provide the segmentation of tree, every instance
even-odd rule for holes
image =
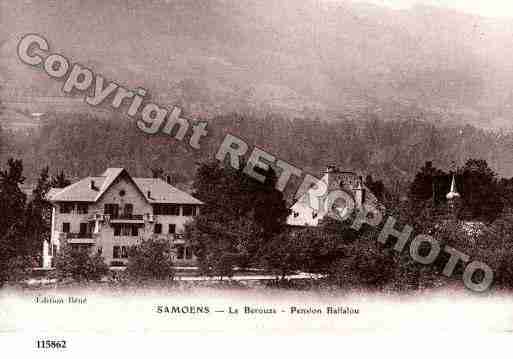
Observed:
[[[108,273],[109,269],[102,256],[98,253],[91,255],[88,250],[75,249],[70,244],[64,244],[55,258],[55,266],[57,278],[61,280],[71,279],[78,282],[99,281]]]
[[[490,169],[486,161],[481,159],[469,159],[460,171],[463,182],[460,190],[462,195],[463,208],[462,209],[464,216],[468,219],[474,219],[488,221],[493,221],[502,212],[503,204],[501,194],[501,190],[494,171]]]
[[[434,167],[431,161],[427,161],[424,165],[415,176],[413,181],[409,187],[409,191],[408,195],[411,200],[416,203],[423,203],[427,200],[433,199],[433,197],[437,195],[436,190],[433,194],[435,178],[446,174],[442,171]]]
[[[152,178],[157,178],[164,179],[165,174],[163,169],[162,167],[158,167],[156,168],[151,168],[152,176]]]
[[[264,267],[265,268],[275,273],[278,278],[283,280],[287,276],[304,267],[304,259],[300,242],[296,236],[292,236],[286,233],[279,234],[266,243],[262,251],[261,261]]]
[[[173,262],[173,253],[170,242],[166,240],[159,240],[151,238],[142,241],[138,244],[130,248],[128,262],[126,270],[128,277],[137,281],[158,280],[172,280],[174,275]]]
[[[507,179],[502,178],[499,183],[499,187],[501,192],[501,197],[503,201],[504,207],[508,209],[513,209],[513,178]]]
[[[365,186],[369,188],[371,192],[375,195],[378,200],[383,201],[384,198],[386,194],[385,186],[381,180],[374,180],[372,176],[373,175],[367,175],[365,181]]]
[[[195,195],[205,203],[199,216],[195,220],[187,229],[185,233],[186,239],[195,245],[196,253],[202,269],[206,273],[227,276],[231,275],[230,266],[248,267],[249,265],[259,263],[258,252],[267,240],[279,234],[285,228],[284,223],[289,212],[282,194],[274,188],[276,181],[276,174],[271,170],[265,173],[266,181],[261,183],[245,174],[242,170],[235,170],[223,167],[218,162],[210,162],[202,165],[199,169],[194,183]]]
[[[328,273],[332,265],[341,255],[341,246],[344,244],[342,238],[329,232],[324,228],[307,228],[300,230],[292,230],[275,236],[270,241],[266,242],[259,253],[261,262],[266,269],[270,270],[283,277],[294,272],[299,271],[311,273],[324,274]]]
[[[363,237],[359,240],[347,245],[342,248],[342,254],[338,260],[331,266],[328,279],[337,286],[358,289],[382,289],[393,281],[395,272],[396,263],[395,254],[391,248],[385,248],[381,245],[373,238]]]
[[[26,212],[25,236],[27,244],[28,253],[33,256],[36,256],[40,254],[42,249],[42,244],[45,240],[49,240],[50,236],[51,216],[52,208],[51,204],[47,201],[46,196],[50,188],[49,171],[48,167],[44,167],[38,179],[37,186],[33,191],[32,198],[27,207]]]
[[[244,163],[239,170],[223,167],[217,162],[205,163],[199,168],[193,185],[195,192],[195,196],[205,202],[202,214],[218,216],[222,219],[231,219],[249,215],[261,227],[266,235],[278,233],[282,230],[289,212],[288,208],[281,192],[275,189],[277,178],[276,173],[271,169],[265,172],[259,171],[266,178],[264,184],[243,173]]]
[[[71,183],[66,177],[66,176],[63,170],[61,170],[56,176],[52,176],[52,177],[49,183],[49,187],[52,188],[64,188],[70,185]]]
[[[256,254],[258,252],[262,230],[253,220],[243,217],[222,223],[218,222],[215,217],[209,216],[199,216],[194,222],[186,226],[184,236],[191,244],[195,249],[195,255],[197,256],[201,273],[207,275],[214,275],[222,277],[231,277],[235,266],[242,268],[248,268],[253,261]]]
[[[23,170],[23,165],[21,160],[8,159],[8,169],[0,171],[0,271],[0,287],[9,277],[9,272],[13,269],[8,265],[13,259],[19,256],[23,256],[27,251],[23,240],[24,236],[25,210],[26,195],[21,191],[19,186],[24,183]]]

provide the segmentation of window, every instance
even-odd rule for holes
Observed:
[[[182,245],[178,245],[176,248],[177,259],[183,259],[184,257],[184,246]]]
[[[183,216],[195,216],[196,214],[196,206],[192,205],[184,205],[183,208]]]
[[[60,206],[60,213],[71,213],[74,209],[74,204],[72,203],[61,203]]]
[[[174,224],[169,224],[169,226],[168,233],[171,234],[175,234],[176,232],[176,225]]]
[[[77,214],[87,214],[88,212],[88,204],[78,203],[76,208],[77,210]]]
[[[70,224],[69,222],[66,222],[62,223],[62,232],[67,233],[71,232],[70,231]]]
[[[115,224],[113,225],[114,229],[114,236],[137,236],[139,235],[138,228],[136,225],[128,224]]]
[[[153,213],[156,215],[171,215],[178,216],[180,212],[179,207],[178,205],[174,204],[155,204],[157,205],[153,205]]]
[[[88,225],[87,223],[80,223],[80,232],[78,233],[82,234],[86,234],[87,233],[87,229]]]
[[[133,212],[133,205],[131,204],[125,204],[124,209],[124,216],[128,217],[132,216]]]
[[[131,235],[134,236],[138,236],[139,234],[138,227],[134,225],[134,226],[131,227]]]
[[[192,259],[192,247],[186,247],[185,250],[185,259],[189,260]]]
[[[105,204],[104,207],[104,212],[105,214],[109,214],[111,217],[112,218],[117,218],[119,214],[119,208],[118,204]]]
[[[113,258],[116,259],[124,258],[128,258],[128,254],[129,248],[128,246],[114,246],[113,249]]]
[[[132,232],[131,230],[131,226],[129,225],[122,225],[121,228],[121,234],[124,236],[130,236]]]
[[[161,234],[162,232],[162,224],[158,223],[156,225],[155,223],[154,229],[154,233],[157,234]]]

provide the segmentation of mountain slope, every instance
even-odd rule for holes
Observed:
[[[29,88],[42,95],[60,95],[60,84],[24,65],[15,57],[16,43],[22,34],[32,32],[44,34],[50,41],[52,48],[112,79],[131,87],[144,86],[163,104],[180,104],[190,111],[213,114],[250,108],[279,112],[289,115],[314,114],[333,119],[345,115],[375,113],[384,119],[412,115],[443,121],[465,122],[493,128],[509,126],[509,119],[513,114],[513,64],[509,61],[513,54],[513,21],[501,19],[489,19],[448,10],[419,6],[406,10],[395,10],[367,4],[305,0],[293,1],[219,0],[190,2],[186,0],[110,2],[55,1],[50,5],[37,2],[15,4],[4,0],[0,4],[1,21],[4,25],[0,33],[0,74],[4,86],[0,96],[9,98],[11,92],[23,92]]]

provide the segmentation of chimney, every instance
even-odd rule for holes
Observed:
[[[336,171],[336,166],[332,165],[327,165],[326,172],[327,173],[331,173]]]
[[[90,189],[93,190],[97,190],[97,188],[95,184],[95,181],[93,180],[91,180],[90,185]]]
[[[172,176],[168,175],[166,177],[166,182],[169,184],[171,184],[171,177]]]

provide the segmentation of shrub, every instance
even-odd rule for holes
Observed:
[[[264,268],[274,273],[283,280],[286,276],[303,267],[302,252],[301,254],[298,245],[299,242],[296,237],[286,234],[282,234],[271,239],[263,248],[261,262]]]
[[[396,259],[390,249],[384,247],[372,240],[360,240],[347,245],[343,249],[343,256],[331,266],[328,279],[332,283],[340,287],[373,289],[381,289],[392,282],[394,278],[396,263]]]
[[[510,250],[509,252],[504,252],[499,254],[499,258],[497,262],[495,273],[495,284],[498,288],[503,289],[513,289],[513,254]]]
[[[330,232],[323,229],[306,228],[298,231],[291,231],[283,233],[272,238],[262,246],[260,253],[261,257],[261,263],[265,269],[274,272],[282,278],[297,271],[301,271],[312,273],[325,274],[329,272],[332,265],[340,256],[343,251],[339,248],[344,245],[347,238],[344,237],[345,232]]]
[[[141,241],[138,245],[132,247],[129,252],[128,264],[126,270],[129,277],[138,281],[153,280],[164,280],[173,279],[174,273],[172,258],[172,251],[170,242],[165,240],[149,239]]]
[[[0,282],[19,282],[25,280],[29,278],[32,271],[32,268],[37,266],[37,261],[32,257],[28,257],[19,256],[8,259],[5,264],[5,268],[2,272]]]
[[[107,275],[109,269],[102,256],[98,253],[92,255],[87,251],[74,249],[69,245],[64,245],[57,255],[55,259],[56,277],[61,280],[70,279],[80,282],[85,281],[97,281],[101,280],[103,276]]]

